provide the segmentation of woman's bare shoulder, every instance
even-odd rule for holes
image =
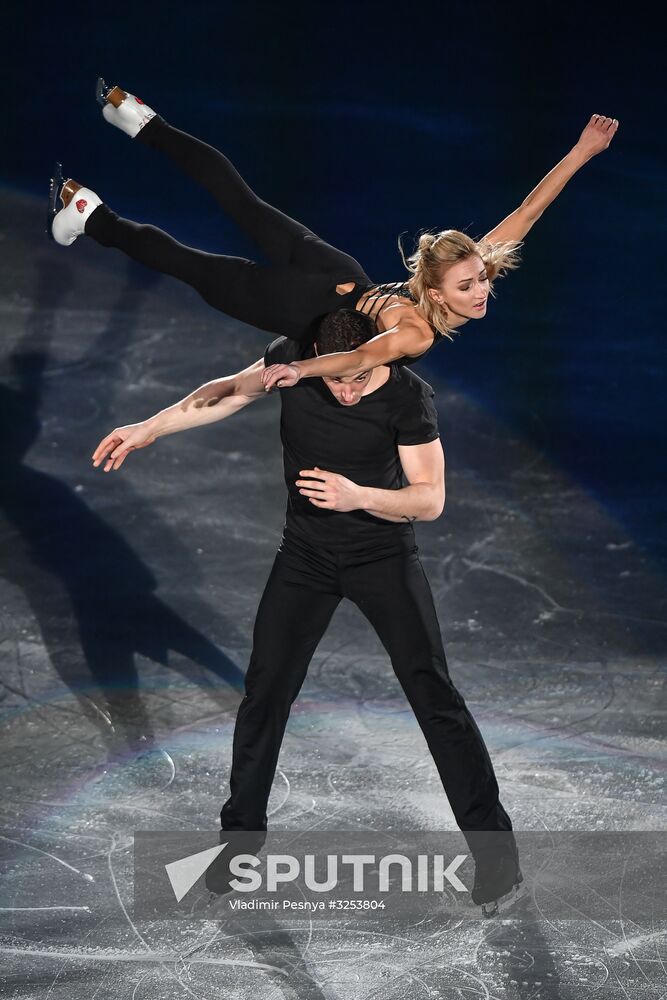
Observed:
[[[415,303],[409,300],[401,299],[394,313],[394,324],[403,328],[411,328],[420,332],[424,339],[431,341],[434,334],[434,329],[420,313]]]

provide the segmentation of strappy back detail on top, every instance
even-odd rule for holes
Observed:
[[[359,311],[369,315],[372,312],[375,304],[385,300],[378,310],[374,318],[376,319],[384,307],[389,298],[393,296],[398,296],[407,299],[413,303],[417,302],[416,301],[408,286],[408,281],[375,285],[363,290],[363,295],[367,292],[372,292],[365,301],[362,307]]]
[[[408,281],[400,282],[386,283],[370,286],[362,290],[362,295],[370,293],[359,311],[370,316],[375,304],[382,302],[373,318],[376,320],[391,297],[398,296],[416,304],[416,300],[408,285]],[[434,338],[430,347],[419,356],[405,356],[397,360],[396,364],[408,364],[425,356],[444,336],[440,331],[434,329]]]

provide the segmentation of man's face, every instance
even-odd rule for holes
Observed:
[[[350,406],[356,405],[361,398],[370,381],[373,369],[355,376],[331,377],[322,377],[322,380],[341,405]]]

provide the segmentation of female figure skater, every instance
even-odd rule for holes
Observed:
[[[210,305],[234,318],[305,344],[313,343],[318,325],[327,313],[341,309],[366,311],[375,320],[379,335],[355,350],[267,368],[263,376],[265,389],[291,386],[303,376],[351,376],[395,360],[415,360],[461,325],[484,316],[494,280],[518,265],[517,248],[521,240],[578,169],[609,145],[618,127],[618,120],[593,114],[573,149],[545,176],[519,207],[478,242],[456,229],[421,236],[416,252],[405,262],[412,274],[407,282],[375,285],[354,258],[324,242],[304,226],[262,201],[245,183],[228,159],[219,151],[171,126],[139,99],[117,87],[108,88],[100,78],[96,92],[105,120],[139,141],[167,154],[183,171],[210,191],[223,209],[252,238],[269,260],[268,266],[242,258],[207,253],[181,244],[159,229],[120,218],[91,190],[70,179],[64,182],[58,166],[51,184],[49,203],[49,232],[58,243],[69,246],[84,233],[103,245],[114,247],[157,271],[174,276],[193,286]]]

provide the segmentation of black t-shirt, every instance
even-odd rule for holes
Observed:
[[[312,544],[335,551],[373,549],[402,544],[404,536],[413,534],[412,523],[382,520],[362,510],[340,512],[318,508],[298,492],[295,482],[301,470],[317,468],[340,474],[360,485],[383,489],[397,489],[406,485],[397,445],[416,445],[431,442],[439,437],[433,389],[408,368],[392,365],[390,376],[386,383],[351,407],[339,403],[321,378],[305,378],[292,387],[281,390],[281,431],[285,478],[288,491],[286,531],[298,534]],[[313,356],[313,350],[283,337],[271,342],[264,355],[265,364],[285,363]]]

